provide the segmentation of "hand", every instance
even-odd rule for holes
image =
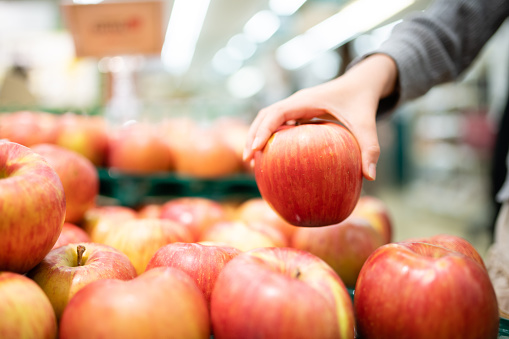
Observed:
[[[290,121],[308,120],[328,114],[332,116],[343,124],[355,136],[361,149],[363,174],[366,179],[373,181],[376,177],[376,166],[380,153],[376,127],[376,113],[379,101],[383,97],[389,95],[394,88],[397,74],[397,69],[392,59],[387,56],[379,54],[367,58],[342,76],[323,84],[299,91],[289,97],[261,110],[251,125],[247,138],[244,154],[244,161],[251,161],[255,151],[262,150],[268,140],[278,127]]]

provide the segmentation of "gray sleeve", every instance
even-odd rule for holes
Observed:
[[[408,17],[395,27],[389,39],[379,49],[369,54],[378,53],[385,53],[394,59],[398,68],[398,83],[397,90],[394,94],[380,102],[379,112],[390,111],[401,103],[421,96],[435,85],[457,79],[461,74],[473,61],[484,45],[502,24],[509,14],[509,0],[435,0],[427,10]]]

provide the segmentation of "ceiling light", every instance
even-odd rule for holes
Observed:
[[[266,41],[279,29],[280,25],[280,20],[278,16],[273,12],[269,10],[265,10],[258,12],[250,19],[246,23],[244,27],[244,33],[251,39],[257,43],[261,43]]]
[[[180,75],[184,73],[188,70],[192,60],[198,38],[200,34],[210,1],[211,0],[175,0],[169,22],[161,54],[163,64],[170,73]]]
[[[306,1],[307,0],[270,0],[269,2],[269,6],[272,11],[278,15],[283,16],[289,16],[295,13]]]
[[[303,34],[296,37],[282,45],[277,49],[276,54],[277,59],[281,66],[290,70],[300,68],[322,53],[330,49],[335,48],[351,40],[359,35],[384,23],[393,18],[399,13],[408,8],[415,3],[415,0],[388,0],[384,1],[376,0],[358,0],[346,6],[339,12],[311,28]]]

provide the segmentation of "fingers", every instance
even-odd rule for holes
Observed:
[[[358,142],[361,152],[363,176],[368,180],[372,181],[376,179],[376,167],[380,153],[380,148],[378,140],[375,120],[368,122],[366,121],[351,128],[351,130]]]

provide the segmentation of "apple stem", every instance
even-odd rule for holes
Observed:
[[[82,261],[83,253],[84,253],[86,249],[85,246],[82,245],[78,245],[77,248],[77,266],[81,266],[83,265]]]
[[[301,271],[298,269],[296,269],[295,274],[295,278],[298,279],[299,279],[299,278],[301,275]]]

